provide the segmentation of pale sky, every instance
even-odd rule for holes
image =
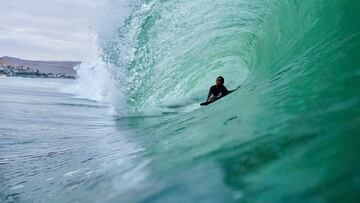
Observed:
[[[102,4],[103,0],[0,0],[0,56],[12,56],[27,59],[52,60],[67,60],[90,61],[97,55],[96,36],[94,29],[95,22]]]

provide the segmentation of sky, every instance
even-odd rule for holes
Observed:
[[[96,35],[93,27],[100,9],[102,0],[0,0],[0,56],[11,56],[25,59],[48,60],[63,60],[90,61],[97,56]]]

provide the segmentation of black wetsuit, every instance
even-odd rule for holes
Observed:
[[[225,96],[231,92],[233,91],[228,91],[226,87],[224,86],[219,87],[219,88],[215,85],[211,87],[208,94],[207,100],[208,102],[212,94],[215,98],[215,100],[220,99],[220,98]]]

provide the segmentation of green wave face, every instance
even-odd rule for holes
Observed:
[[[150,0],[141,2],[123,26],[118,29],[117,36],[103,48],[105,60],[117,66],[118,85],[127,96],[130,111],[137,114],[175,112],[170,115],[154,117],[120,117],[119,124],[134,132],[134,136],[146,147],[148,157],[155,162],[151,172],[155,180],[162,180],[164,184],[150,200],[165,201],[169,198],[185,199],[184,192],[192,202],[212,200],[219,202],[237,201],[250,202],[354,202],[359,201],[360,154],[360,1],[354,0],[333,1],[317,0],[270,0],[266,1],[246,0],[225,0],[221,1],[191,0]],[[218,102],[203,108],[198,108],[198,103],[205,98],[209,87],[218,75],[223,75],[228,89],[241,85],[239,90]]]

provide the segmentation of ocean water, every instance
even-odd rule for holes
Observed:
[[[318,0],[267,0],[181,1],[145,0],[132,3],[123,22],[117,24],[109,23],[114,33],[105,35],[99,34],[99,48],[102,54],[96,62],[85,63],[78,67],[79,77],[78,81],[0,78],[0,135],[1,199],[10,202],[260,202],[360,202],[360,2],[355,0],[332,1]],[[236,92],[209,106],[200,108],[199,103],[205,99],[208,89],[218,75],[225,76],[225,85],[230,89],[242,85]],[[111,7],[112,15],[118,7]]]

